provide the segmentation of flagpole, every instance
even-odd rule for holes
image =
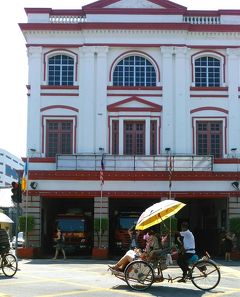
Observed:
[[[28,227],[27,229],[28,225],[28,174],[29,158],[29,154],[27,154],[27,162],[26,166],[27,170],[26,181],[26,190],[25,201],[26,205],[25,206],[25,234],[26,246],[28,246],[28,231],[27,233]]]
[[[165,149],[168,154],[168,165],[167,167],[169,175],[169,195],[168,199],[171,199],[172,180],[172,163],[171,148],[167,148]],[[170,216],[169,225],[169,244],[171,248],[172,242],[172,225],[171,218]]]
[[[101,249],[102,243],[102,214],[103,192],[104,176],[103,177],[104,165],[104,153],[102,153],[101,159],[100,176],[100,182],[101,180],[100,188],[101,186],[100,193],[101,191],[100,200],[100,209],[99,226],[99,230],[100,228],[99,233],[100,237],[99,238],[99,246]],[[105,149],[101,148],[102,151],[105,151],[103,150]]]
[[[103,183],[101,181],[101,194],[100,209],[100,220],[99,225],[100,233],[99,231],[100,236],[99,241],[99,246],[101,249],[102,243],[102,200],[103,196],[102,198],[103,187]]]

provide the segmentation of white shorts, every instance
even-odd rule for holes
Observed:
[[[134,250],[131,250],[127,251],[126,255],[132,257],[130,258],[135,259],[136,255],[137,255],[135,251]]]

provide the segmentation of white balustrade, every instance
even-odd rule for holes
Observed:
[[[50,18],[50,23],[54,23],[69,24],[74,24],[86,22],[86,18],[83,16],[72,16],[56,15],[51,15]]]
[[[216,24],[220,24],[220,17],[208,16],[186,16],[183,18],[183,22],[193,24],[211,24],[215,25]]]

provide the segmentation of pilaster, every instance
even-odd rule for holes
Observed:
[[[40,109],[41,103],[40,92],[40,88],[42,80],[42,47],[28,47],[28,54],[29,76],[30,94],[28,98],[28,108],[27,123],[28,121],[27,130],[27,149],[32,148],[30,149],[35,149],[40,152],[41,150],[40,134],[41,128]]]
[[[239,80],[239,65],[240,49],[233,49],[227,48],[227,65],[228,63],[227,72],[228,90],[229,96],[228,100],[229,120],[229,137],[228,150],[230,151],[231,148],[236,148],[240,149],[240,141],[239,137],[240,129],[235,127],[240,127],[239,106],[238,92]]]
[[[160,49],[162,57],[162,75],[163,97],[163,108],[162,127],[162,131],[164,131],[163,136],[163,142],[162,140],[163,147],[161,148],[164,152],[164,148],[169,147],[173,152],[174,148],[174,140],[173,136],[174,122],[174,112],[173,97],[174,93],[173,86],[174,88],[173,80],[174,76],[173,75],[173,47],[162,46]]]
[[[95,84],[96,77],[95,68],[95,46],[85,46],[79,49],[80,53],[81,63],[80,62],[81,67],[80,71],[81,73],[80,78],[80,102],[81,100],[80,107],[81,105],[80,114],[80,129],[81,133],[80,140],[81,143],[79,145],[81,153],[95,153],[95,141],[94,137],[95,133],[95,109],[96,111],[95,102],[95,91],[96,93]]]
[[[190,116],[187,103],[189,98],[189,85],[188,56],[188,47],[174,47],[175,59],[175,71],[174,69],[175,77],[175,83],[174,106],[174,111],[175,117],[174,115],[175,120],[174,125],[174,144],[176,153],[189,153],[192,151],[189,151],[190,148],[188,144],[192,142],[191,141],[188,136],[192,134],[188,130],[190,120],[189,118]]]
[[[108,76],[107,61],[107,57],[108,47],[104,46],[96,46],[96,59],[97,57],[96,64],[96,122],[95,129],[96,149],[97,152],[100,147],[104,148],[104,152],[107,152],[108,148],[107,143],[107,134],[108,130],[107,119],[107,94]]]

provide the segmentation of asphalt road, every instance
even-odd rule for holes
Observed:
[[[111,296],[118,297],[128,296],[157,297],[170,297],[174,296],[181,297],[218,297],[223,296],[236,297],[240,297],[240,261],[235,261],[229,262],[219,261],[222,277],[220,283],[217,288],[210,292],[204,292],[194,287],[191,282],[180,284],[176,282],[172,283],[165,282],[153,284],[147,291],[141,292],[137,292],[129,289],[126,283],[113,276],[107,269],[107,264],[112,264],[114,261],[82,259],[61,260],[41,259],[36,259],[32,260],[19,260],[19,270],[13,278],[6,278],[1,272],[0,277],[0,297],[56,297],[67,296],[74,297],[78,296],[89,297],[107,297]],[[175,277],[181,271],[175,265],[165,271]]]

